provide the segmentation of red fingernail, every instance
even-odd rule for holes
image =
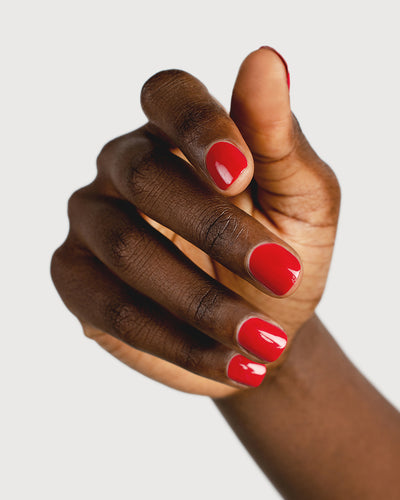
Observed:
[[[247,385],[253,387],[258,387],[262,382],[265,376],[266,372],[266,367],[261,364],[253,362],[241,355],[235,355],[231,360],[229,364],[227,373],[229,378],[241,384]]]
[[[238,343],[245,349],[252,354],[268,362],[272,362],[279,358],[286,346],[287,342],[287,336],[282,329],[266,321],[259,318],[254,317],[245,321],[241,326],[238,333]]]
[[[249,269],[254,278],[268,288],[275,294],[280,296],[286,294],[294,285],[300,275],[301,267],[299,260],[291,253],[283,247],[274,243],[268,243],[257,246],[252,252],[249,259]]]
[[[214,144],[207,153],[206,160],[206,165],[209,172],[216,185],[221,189],[225,190],[237,179],[240,174],[247,166],[247,160],[243,153],[234,145],[228,142],[221,141]]]
[[[259,48],[263,48],[271,50],[277,54],[279,56],[285,67],[287,78],[287,84],[290,91],[290,75],[287,62],[286,61],[280,53],[272,47],[268,46],[263,46]]]

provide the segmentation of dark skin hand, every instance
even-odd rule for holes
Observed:
[[[196,78],[181,71],[166,71],[153,76],[143,87],[141,101],[150,122],[140,129],[112,141],[104,147],[98,158],[98,175],[92,183],[73,194],[69,203],[70,232],[66,241],[55,253],[52,264],[53,280],[66,305],[80,320],[87,335],[131,367],[169,386],[192,393],[221,397],[244,387],[227,376],[227,368],[233,356],[240,354],[260,364],[266,361],[238,344],[237,335],[239,327],[248,317],[259,317],[285,329],[290,344],[297,330],[312,314],[323,292],[333,248],[339,207],[339,188],[334,174],[310,147],[290,109],[286,69],[279,56],[272,50],[263,48],[249,55],[242,65],[233,91],[231,117]],[[265,286],[249,271],[249,254],[263,243],[273,243],[303,267],[288,290]],[[220,189],[206,169],[206,154],[218,140],[236,145],[247,165],[230,186]],[[273,272],[277,265],[273,259],[263,268]],[[279,361],[269,365],[268,372],[272,372]]]
[[[81,321],[85,334],[126,364],[157,381],[183,391],[211,396],[248,450],[286,498],[300,499],[373,498],[398,498],[397,470],[400,457],[398,413],[369,385],[345,357],[313,313],[326,283],[336,232],[340,194],[337,180],[329,167],[314,153],[291,112],[285,65],[274,51],[265,47],[249,55],[243,62],[233,92],[229,116],[198,80],[185,72],[173,70],[156,74],[142,87],[142,106],[149,120],[148,124],[107,144],[98,157],[98,174],[94,182],[74,193],[69,202],[70,232],[65,243],[53,254],[52,277],[65,304]],[[282,356],[284,334],[275,335],[274,354],[269,360],[266,351],[243,343],[241,333],[248,320],[257,318],[271,329],[281,327],[287,334],[287,348]],[[230,178],[220,160],[208,163],[214,144],[221,142],[236,146],[236,160],[243,166]],[[246,389],[247,373],[253,369],[259,384],[267,360],[267,375],[258,389]],[[259,248],[268,249],[269,257],[263,256],[261,274],[252,261]],[[230,364],[240,354],[242,377],[231,377]],[[271,248],[292,263],[286,270]]]
[[[267,377],[260,387],[214,401],[247,449],[284,498],[296,500],[351,500],[370,500],[374,499],[396,500],[400,498],[400,415],[357,370],[347,358],[319,320],[315,315],[298,331],[286,360],[272,377]]]

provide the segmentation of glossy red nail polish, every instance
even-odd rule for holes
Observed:
[[[206,165],[209,172],[216,185],[221,189],[225,190],[237,179],[240,174],[247,166],[247,160],[243,153],[235,146],[229,142],[221,141],[214,144],[209,150],[206,156]]]
[[[285,295],[294,285],[300,275],[301,267],[299,260],[291,253],[283,247],[274,243],[266,243],[255,247],[250,256],[249,261],[249,269],[254,278],[260,282],[274,293],[279,296]]]
[[[266,368],[264,365],[251,361],[245,357],[241,355],[235,355],[231,360],[228,366],[227,374],[229,378],[241,384],[253,387],[258,387],[262,382],[265,376],[266,372]]]
[[[252,354],[267,362],[272,362],[279,358],[286,346],[287,342],[287,335],[282,329],[277,326],[259,318],[254,317],[245,321],[241,326],[239,330],[237,339],[239,344],[245,349]]]
[[[259,48],[263,48],[271,50],[277,54],[283,63],[285,67],[287,78],[287,84],[290,91],[290,75],[287,62],[286,61],[280,53],[272,47],[268,46],[263,46]]]

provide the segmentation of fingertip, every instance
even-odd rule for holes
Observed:
[[[263,364],[254,362],[239,354],[235,354],[231,359],[227,366],[227,378],[243,386],[256,388],[262,383],[265,377],[267,370],[266,366]]]
[[[258,50],[257,52],[260,51],[262,55],[265,51],[269,51],[278,56],[281,62],[284,66],[286,74],[286,78],[287,82],[288,90],[290,90],[291,82],[290,74],[287,62],[285,59],[277,50],[270,46],[261,46]]]
[[[276,361],[281,355],[285,349],[287,344],[287,335],[283,329],[276,323],[271,320],[256,314],[251,314],[242,320],[237,327],[236,336],[236,343],[245,351],[246,355],[251,354],[257,362],[266,363],[270,363]]]
[[[290,101],[288,87],[290,80],[287,64],[283,57],[274,49],[266,45],[249,54],[241,64],[235,84],[232,97],[232,111],[241,117],[253,120],[257,121],[257,128],[261,127],[261,129],[269,124],[282,120],[290,116]]]
[[[279,244],[274,242],[264,242],[254,247],[249,253],[247,259],[247,267],[251,276],[277,298],[284,298],[293,294],[299,285],[302,277],[302,265],[299,256],[292,250],[290,250]]]
[[[286,60],[274,49],[266,45],[249,54],[244,60],[239,70],[232,94],[231,109],[231,115],[245,140],[257,158],[264,158],[270,160],[281,159],[292,151],[295,143],[295,133],[290,105],[290,98],[288,86],[289,79]]]
[[[242,192],[249,184],[253,176],[254,168],[253,158],[249,149],[243,141],[243,145],[239,146],[236,142],[227,139],[225,140],[218,140],[212,143],[207,149],[205,156],[205,161],[206,169],[214,186],[218,191],[227,196],[234,196]]]
[[[287,84],[287,90],[290,90],[291,79],[288,64],[285,58],[273,47],[266,45],[252,52],[244,59],[240,69],[245,69],[248,71],[252,71],[262,77],[264,73],[268,73],[269,78],[273,77],[279,80],[285,80]]]

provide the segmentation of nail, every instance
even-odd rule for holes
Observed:
[[[227,374],[229,378],[238,383],[253,387],[258,387],[262,382],[264,378],[266,373],[266,369],[265,365],[253,362],[241,355],[235,355],[231,360],[228,366]]]
[[[259,318],[254,317],[245,321],[241,326],[239,330],[237,339],[239,344],[250,353],[267,362],[273,362],[279,358],[286,346],[287,342],[287,335],[282,329],[277,326]]]
[[[271,50],[279,56],[285,67],[287,78],[287,82],[288,88],[290,91],[290,75],[287,62],[286,61],[280,53],[272,47],[268,46],[261,46],[260,49],[267,49]]]
[[[225,190],[237,179],[240,174],[247,166],[247,161],[245,156],[237,147],[230,143],[225,141],[221,141],[214,144],[209,150],[206,156],[206,165],[209,172],[216,185],[221,189]]]
[[[295,284],[300,274],[301,268],[299,260],[291,253],[283,247],[274,243],[261,244],[254,248],[249,257],[249,269],[254,278],[272,291],[276,295],[281,296],[286,294]]]

